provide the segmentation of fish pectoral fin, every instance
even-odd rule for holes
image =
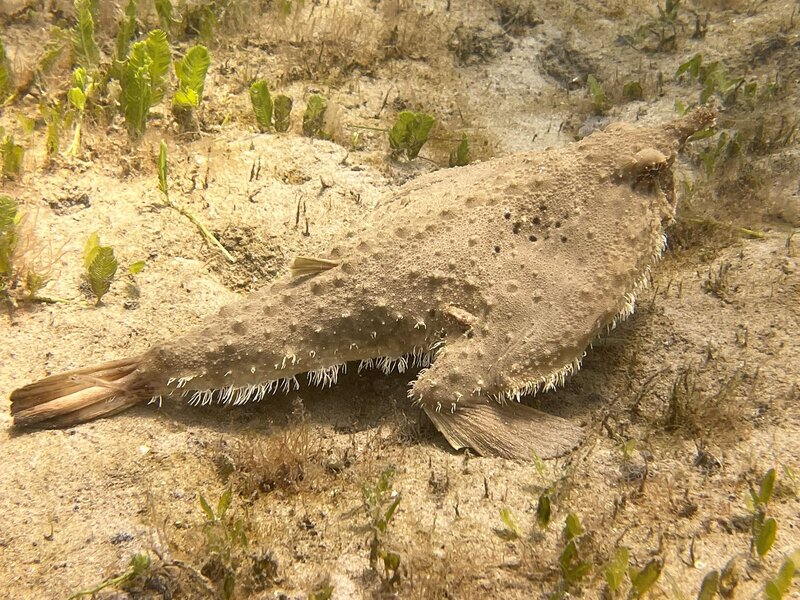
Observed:
[[[296,256],[289,265],[291,275],[295,277],[315,274],[332,269],[340,264],[340,262],[327,259],[303,256]]]
[[[469,447],[482,456],[493,456],[519,460],[533,460],[534,454],[545,460],[565,455],[576,448],[584,438],[583,430],[569,421],[515,402],[500,404],[492,400],[487,399],[481,402],[460,404],[454,412],[445,411],[437,412],[428,406],[424,406],[425,411],[436,427],[455,449]]]

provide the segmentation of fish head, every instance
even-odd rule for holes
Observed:
[[[623,123],[612,124],[603,132],[605,145],[613,147],[606,155],[612,157],[611,171],[615,180],[626,182],[641,194],[647,195],[660,217],[664,226],[674,219],[677,198],[674,187],[674,166],[677,156],[690,136],[700,130],[714,126],[717,113],[715,107],[700,107],[684,117],[663,125],[652,127],[637,127]]]

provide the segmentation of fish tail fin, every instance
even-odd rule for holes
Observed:
[[[16,427],[42,426],[47,427],[63,427],[114,414],[151,397],[142,381],[140,370],[141,356],[113,361],[49,376],[13,391],[10,396],[12,416]]]

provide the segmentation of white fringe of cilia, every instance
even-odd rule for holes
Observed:
[[[204,406],[215,402],[221,404],[237,406],[262,400],[266,395],[280,392],[287,393],[292,390],[298,390],[300,386],[297,376],[293,375],[260,383],[239,386],[231,385],[223,388],[198,390],[184,389],[181,393],[181,397],[188,398],[188,403],[193,406]],[[444,341],[437,340],[425,347],[416,347],[409,353],[395,357],[377,357],[361,360],[358,366],[359,373],[366,369],[377,369],[388,375],[394,372],[402,373],[409,369],[430,366],[433,362]],[[334,365],[306,372],[308,383],[321,388],[332,387],[338,382],[338,376],[347,372],[348,363],[340,363]],[[171,379],[167,385],[177,381],[176,390],[184,388],[190,379]],[[161,403],[162,396],[154,396],[149,403]]]

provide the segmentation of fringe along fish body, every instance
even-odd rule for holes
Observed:
[[[521,396],[553,389],[578,368],[591,340],[630,315],[651,267],[665,249],[664,226],[673,219],[675,206],[671,164],[687,136],[714,123],[715,110],[704,107],[679,120],[655,128],[615,124],[563,149],[524,153],[424,175],[398,189],[358,236],[340,244],[326,258],[296,258],[289,274],[209,317],[204,326],[155,346],[140,356],[51,376],[13,391],[10,405],[16,426],[66,426],[115,413],[144,400],[184,397],[192,404],[222,403],[236,405],[299,387],[297,377],[305,373],[311,384],[330,386],[352,362],[386,371],[424,366],[408,392],[454,448],[470,447],[480,454],[519,458],[559,456],[573,449],[583,437],[578,425],[518,403]]]

